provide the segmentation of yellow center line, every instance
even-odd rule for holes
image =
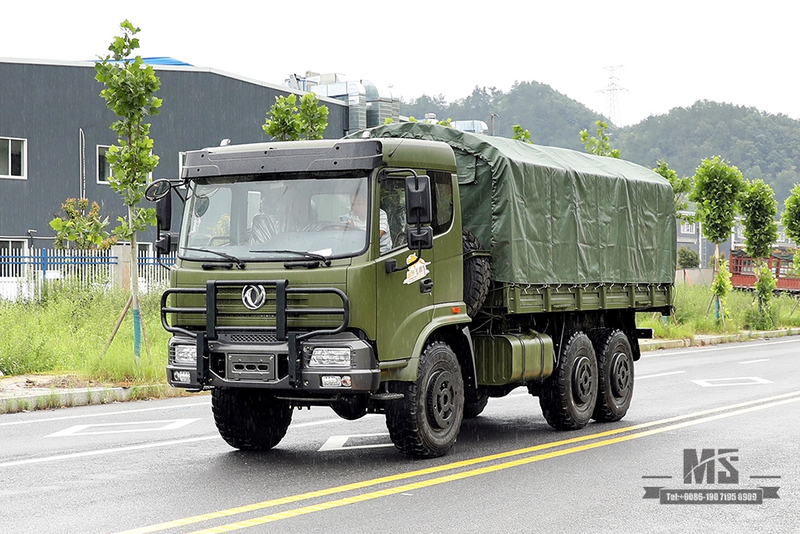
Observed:
[[[255,511],[271,507],[367,488],[373,486],[446,471],[573,444],[659,426],[658,428],[542,454],[518,459],[513,461],[417,482],[269,515],[197,532],[208,533],[225,532],[287,518],[390,495],[474,476],[625,441],[758,410],[800,400],[800,391],[754,400],[611,430],[470,459],[314,491],[175,520],[126,531],[120,534],[145,534]]]

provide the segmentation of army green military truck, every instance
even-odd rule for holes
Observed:
[[[171,188],[185,201],[175,264],[162,303],[162,323],[171,334],[167,374],[170,385],[191,390],[211,389],[213,414],[221,436],[234,448],[262,450],[274,447],[284,437],[295,407],[328,406],[341,417],[354,420],[368,413],[384,413],[391,440],[406,455],[432,458],[447,453],[456,441],[463,419],[479,416],[490,397],[502,397],[522,385],[538,398],[546,421],[556,429],[579,429],[591,421],[617,421],[625,415],[632,398],[639,339],[651,333],[635,326],[635,312],[671,313],[676,251],[673,195],[669,183],[649,170],[625,161],[464,132],[434,125],[411,123],[381,126],[348,139],[226,146],[188,152],[180,184],[157,180],[149,187],[148,198],[157,202],[161,231],[169,230]],[[167,233],[158,243],[159,250],[169,250],[172,236]]]

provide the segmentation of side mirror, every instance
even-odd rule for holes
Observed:
[[[166,179],[158,179],[151,183],[146,187],[144,195],[147,200],[154,202],[166,196],[171,191],[172,185],[170,181]]]
[[[156,202],[156,214],[158,230],[167,232],[171,229],[172,209],[172,199],[171,190],[168,190],[167,194],[158,200]]]
[[[407,224],[412,225],[427,224],[431,222],[432,206],[431,185],[429,176],[424,175],[422,176],[409,176],[405,178],[405,200],[406,204]],[[409,239],[409,247],[412,243]]]
[[[433,248],[433,228],[429,226],[424,227],[407,227],[407,243],[410,250],[414,250],[429,249]]]
[[[155,248],[159,255],[168,255],[171,251],[171,244],[172,246],[171,234],[165,234],[162,238],[157,240],[154,244]]]

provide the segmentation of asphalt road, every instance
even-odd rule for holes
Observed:
[[[0,531],[5,533],[166,532],[225,532],[229,531],[297,533],[516,532],[800,532],[800,338],[785,339],[658,352],[637,362],[634,401],[627,417],[618,423],[590,425],[578,432],[555,432],[544,422],[537,400],[520,388],[503,399],[492,399],[481,417],[464,422],[456,447],[445,458],[423,461],[405,458],[391,446],[382,416],[371,415],[356,421],[343,421],[325,408],[297,411],[286,437],[273,452],[255,454],[233,450],[219,438],[213,423],[208,397],[95,406],[0,416]],[[688,457],[690,478],[684,479]]]

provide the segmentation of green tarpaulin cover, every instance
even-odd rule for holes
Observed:
[[[477,236],[483,246],[491,252],[493,280],[519,284],[674,283],[676,256],[676,227],[673,194],[670,184],[655,172],[630,162],[613,158],[596,156],[562,148],[538,146],[506,138],[471,134],[447,127],[421,123],[401,123],[372,128],[372,137],[403,137],[446,142],[454,149],[458,169],[463,225]]]

